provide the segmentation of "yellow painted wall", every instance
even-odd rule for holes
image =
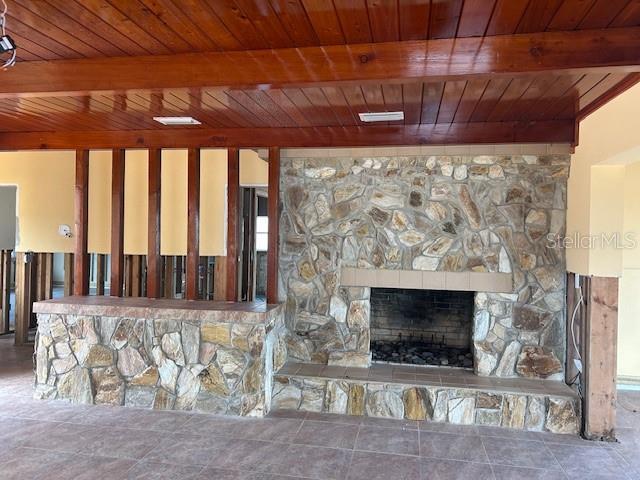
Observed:
[[[0,185],[16,185],[18,189],[18,250],[41,252],[73,252],[74,241],[58,235],[58,224],[68,224],[73,228],[73,194],[75,153],[71,151],[0,152]],[[201,155],[200,253],[204,256],[225,255],[226,227],[226,196],[227,158],[225,149],[203,149]],[[187,150],[162,150],[161,247],[164,255],[186,255],[187,209]],[[146,254],[147,248],[148,189],[147,150],[127,150],[125,160],[125,211],[124,246],[126,254]],[[110,250],[111,150],[90,151],[89,186],[89,213],[88,240],[90,252],[108,254]],[[240,157],[240,183],[247,186],[267,186],[267,164],[252,151],[242,150]]]
[[[0,184],[18,186],[18,206],[17,251],[51,252],[69,252],[73,250],[73,239],[58,235],[58,225],[67,224],[73,228],[74,218],[73,206],[75,153],[71,151],[40,151],[36,152],[0,152]]]

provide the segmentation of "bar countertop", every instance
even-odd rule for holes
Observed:
[[[267,304],[263,301],[249,302],[197,301],[190,301],[178,299],[154,299],[138,297],[80,296],[70,296],[61,298],[34,303],[33,308],[34,313],[43,314],[62,314],[138,318],[145,318],[219,322],[232,323],[269,323],[280,310],[281,304]]]

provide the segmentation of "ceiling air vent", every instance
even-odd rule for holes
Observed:
[[[375,112],[359,113],[360,120],[364,122],[376,122],[399,121],[404,120],[404,111],[398,111],[396,112]]]
[[[199,125],[202,123],[192,117],[153,117],[153,121],[154,120],[164,125],[170,126],[191,125]]]

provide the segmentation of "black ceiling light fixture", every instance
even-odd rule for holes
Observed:
[[[5,60],[0,68],[5,69],[13,66],[16,62],[16,45],[12,38],[6,33],[6,21],[7,5],[5,0],[1,0],[2,11],[0,13],[0,27],[1,31],[0,44],[0,54],[3,55],[9,53],[9,57]]]

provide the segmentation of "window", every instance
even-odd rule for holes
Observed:
[[[268,245],[268,216],[256,216],[256,251],[267,251]]]

